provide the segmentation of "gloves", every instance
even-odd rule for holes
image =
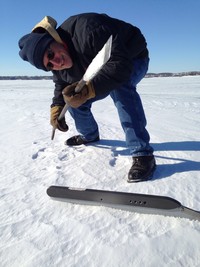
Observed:
[[[65,121],[65,118],[62,118],[62,119],[58,121],[58,118],[63,108],[62,106],[55,106],[51,108],[50,117],[50,122],[54,129],[59,129],[61,131],[66,132],[68,130],[68,126]]]
[[[87,100],[95,97],[95,91],[94,89],[91,81],[88,81],[83,87],[80,92],[76,93],[75,90],[75,89],[78,84],[78,82],[72,84],[64,88],[63,92],[63,97],[66,103],[67,102],[71,107],[76,108],[77,108],[87,101]]]

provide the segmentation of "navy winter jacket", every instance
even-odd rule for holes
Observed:
[[[135,58],[148,57],[148,51],[146,45],[146,40],[139,29],[130,24],[108,16],[104,14],[90,13],[81,14],[73,16],[64,21],[57,30],[61,38],[67,45],[73,61],[73,65],[72,68],[59,71],[53,71],[53,80],[55,83],[55,88],[53,102],[52,106],[57,105],[65,105],[62,95],[62,91],[64,87],[80,80],[84,74],[88,66],[96,55],[101,49],[111,35],[113,36],[111,55],[110,59],[93,79],[93,85],[97,96],[108,94],[111,90],[120,88],[122,84],[128,81],[133,71],[133,59]]]

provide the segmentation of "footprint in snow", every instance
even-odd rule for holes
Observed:
[[[38,158],[36,157],[38,157],[40,152],[44,152],[46,149],[47,148],[42,148],[37,151],[39,152],[37,152],[32,155],[32,159],[34,160]]]

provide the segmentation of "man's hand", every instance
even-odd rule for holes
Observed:
[[[71,107],[76,108],[77,108],[86,102],[88,99],[96,97],[95,96],[95,91],[94,89],[91,81],[88,81],[83,87],[79,93],[75,92],[75,89],[78,84],[78,82],[74,83],[73,84],[66,87],[64,89],[62,93],[63,93],[63,97],[66,103],[67,102]]]
[[[51,108],[50,117],[50,122],[54,129],[59,129],[59,130],[64,132],[68,131],[68,126],[65,121],[65,118],[62,118],[62,119],[58,121],[58,118],[63,108],[62,106],[55,106]]]

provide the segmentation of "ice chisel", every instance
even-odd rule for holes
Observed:
[[[111,35],[103,47],[97,54],[92,61],[88,67],[83,77],[79,82],[76,88],[75,87],[75,92],[80,92],[87,81],[91,80],[99,71],[103,66],[109,59],[111,54],[112,40],[112,35]],[[64,117],[66,112],[69,107],[68,103],[66,103],[61,113],[58,118],[58,120],[60,120]],[[51,140],[53,140],[55,135],[55,132],[56,128],[53,128],[52,133]]]

